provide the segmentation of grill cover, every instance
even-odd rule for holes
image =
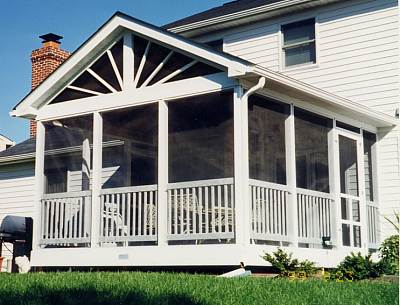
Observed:
[[[7,215],[3,220],[0,227],[0,237],[3,241],[8,242],[13,242],[17,240],[26,240],[27,238],[27,223],[30,219],[27,217],[15,216]]]

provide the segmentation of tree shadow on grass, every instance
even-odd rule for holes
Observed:
[[[182,294],[177,294],[155,295],[146,294],[140,291],[132,291],[115,293],[111,291],[99,291],[91,287],[84,288],[58,289],[50,289],[42,285],[35,285],[35,287],[31,287],[25,291],[13,291],[6,293],[3,291],[0,292],[0,305],[88,305],[111,305],[115,304],[122,305],[173,305],[177,304],[194,305],[207,305],[203,302],[195,301],[192,297]]]

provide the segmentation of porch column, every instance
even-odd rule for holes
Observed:
[[[339,150],[338,135],[335,128],[336,123],[334,119],[334,125],[332,129],[328,134],[328,144],[329,166],[329,178],[330,192],[332,196],[333,200],[333,206],[331,216],[331,240],[333,245],[337,248],[342,247],[341,214],[340,190],[339,157]]]
[[[168,231],[168,198],[167,194],[168,178],[168,107],[165,101],[159,101],[158,128],[158,214],[158,225],[157,229],[158,237],[158,246],[166,246],[168,243],[167,237]]]
[[[364,153],[364,149],[363,145],[364,141],[362,131],[361,136],[357,146],[357,160],[359,171],[359,191],[360,199],[359,206],[360,212],[361,238],[361,246],[366,252],[367,255],[369,246],[368,241],[368,232],[367,228],[368,224],[367,217],[367,211],[365,191],[365,174]]]
[[[41,228],[42,224],[41,213],[41,200],[44,193],[45,182],[44,169],[45,143],[45,126],[41,121],[37,121],[36,145],[35,162],[35,211],[33,223],[33,239],[32,243],[33,249],[39,248],[41,235]]]
[[[236,243],[239,244],[246,245],[250,244],[250,212],[249,189],[249,167],[248,144],[248,99],[244,96],[243,87],[241,86],[236,86],[234,90],[234,172],[235,194],[235,229]]]
[[[101,181],[102,171],[102,154],[103,122],[101,114],[96,111],[93,115],[93,155],[92,178],[92,195],[91,218],[91,247],[98,247],[99,245],[100,212]]]
[[[298,223],[297,202],[296,179],[296,166],[295,143],[295,133],[294,110],[294,106],[292,103],[290,106],[290,113],[289,117],[285,121],[285,141],[286,161],[287,183],[289,190],[290,194],[288,198],[288,223],[289,225],[288,232],[292,246],[294,247],[298,247]]]

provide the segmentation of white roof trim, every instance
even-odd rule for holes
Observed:
[[[192,31],[201,28],[209,27],[214,25],[232,21],[236,21],[240,19],[249,17],[257,15],[262,15],[269,12],[287,8],[293,6],[306,4],[311,3],[309,4],[320,5],[328,3],[340,1],[340,0],[287,0],[279,2],[263,5],[253,8],[232,13],[208,19],[179,26],[168,28],[169,31],[177,33],[182,33]]]
[[[349,111],[358,113],[359,114],[370,119],[376,123],[377,127],[385,127],[396,126],[400,124],[400,120],[396,118],[373,109],[364,105],[360,104],[326,91],[292,78],[281,73],[275,72],[257,65],[254,68],[254,73],[267,78],[267,80],[271,80],[283,85],[293,88],[313,96],[319,100],[323,101]]]
[[[70,79],[70,76],[88,65],[95,56],[104,51],[107,46],[114,40],[118,38],[124,31],[129,30],[147,38],[151,40],[160,41],[162,44],[167,45],[174,49],[178,49],[195,57],[226,67],[228,71],[228,76],[236,76],[243,75],[252,71],[253,64],[241,59],[215,51],[172,33],[128,16],[121,13],[117,13],[77,50],[53,73],[41,84],[21,101],[9,115],[30,118],[35,118],[36,111],[50,96],[54,95],[56,90],[51,88],[65,86]]]

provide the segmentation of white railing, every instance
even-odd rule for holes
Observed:
[[[140,186],[106,189],[101,191],[100,224],[100,242],[110,243],[121,242],[134,242],[157,241],[157,185],[147,185],[145,186]]]
[[[176,183],[168,184],[168,240],[194,240],[217,239],[234,239],[234,191],[233,178],[228,178]]]
[[[288,230],[288,196],[290,195],[287,186],[283,185],[250,179],[250,184],[251,220],[251,238],[255,240],[285,241],[289,241]]]
[[[331,237],[332,227],[333,200],[331,194],[304,189],[297,188],[297,204],[298,226],[298,235],[300,243],[317,244],[322,244],[322,237]]]
[[[367,201],[366,212],[367,210],[367,224],[368,240],[368,244],[370,249],[378,249],[379,247],[379,209],[377,203],[371,202],[372,201]]]
[[[41,201],[41,232],[39,244],[43,245],[64,245],[88,243],[90,242],[90,229],[91,225],[90,221],[91,209],[91,191],[83,191],[81,192],[75,192],[51,194],[44,195]]]

